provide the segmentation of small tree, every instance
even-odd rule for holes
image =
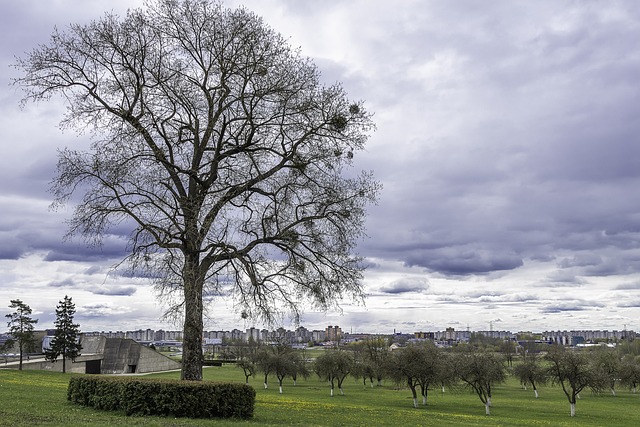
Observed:
[[[601,378],[594,372],[594,368],[585,353],[568,350],[564,347],[555,345],[549,349],[545,358],[549,363],[549,376],[555,384],[560,384],[570,404],[570,417],[575,416],[575,409],[576,401],[581,391],[588,387],[598,390],[601,386],[600,382]]]
[[[602,383],[607,385],[613,396],[616,396],[616,391],[615,389],[616,381],[620,379],[620,372],[621,364],[620,359],[616,350],[604,347],[605,348],[597,348],[594,355],[591,359],[595,365],[595,373],[601,376]]]
[[[508,366],[511,367],[513,366],[513,358],[516,353],[516,343],[511,340],[506,340],[499,344],[499,351],[503,355]]]
[[[525,353],[522,363],[516,365],[514,369],[514,374],[520,381],[526,390],[527,383],[531,385],[534,391],[535,397],[539,397],[537,386],[547,383],[548,377],[548,372],[540,363],[536,354],[534,353]]]
[[[314,366],[314,370],[319,377],[328,381],[331,386],[331,396],[334,396],[335,381],[337,381],[340,392],[343,396],[344,393],[342,385],[344,380],[349,374],[353,366],[353,360],[352,355],[344,351],[336,350],[329,350],[317,357]]]
[[[417,388],[419,384],[419,377],[423,362],[423,355],[417,346],[410,345],[410,346],[393,351],[387,361],[387,366],[386,373],[392,380],[398,384],[404,383],[412,392],[413,402],[414,409],[418,407],[417,394]]]
[[[294,386],[296,386],[298,377],[308,378],[310,374],[309,368],[306,357],[306,353],[303,349],[301,354],[298,350],[291,353],[292,361],[292,367],[291,376],[293,380]]]
[[[283,380],[288,376],[294,377],[296,374],[296,362],[294,359],[298,356],[294,352],[292,348],[286,345],[279,345],[272,347],[272,355],[273,371],[278,379],[279,387],[279,393],[283,394]]]
[[[258,351],[255,357],[257,369],[261,371],[264,375],[264,388],[268,390],[268,378],[270,374],[274,371],[276,363],[274,355],[268,348],[263,346]]]
[[[255,375],[256,370],[256,366],[251,360],[247,359],[243,359],[237,362],[236,361],[236,366],[240,367],[243,371],[245,378],[245,382],[247,385],[249,381],[249,377],[251,377]]]
[[[66,373],[66,358],[74,361],[80,354],[82,347],[79,341],[79,325],[74,323],[75,307],[71,298],[65,295],[64,299],[60,301],[56,309],[55,333],[50,345],[50,349],[46,350],[45,355],[46,359],[55,362],[59,356],[62,356],[63,373]]]
[[[456,373],[459,379],[476,393],[485,407],[485,411],[486,415],[490,415],[492,391],[493,386],[504,381],[506,377],[506,369],[499,355],[494,352],[473,350],[470,349],[456,353],[454,360]]]
[[[387,360],[389,356],[389,343],[387,338],[382,336],[378,336],[364,340],[365,350],[366,354],[365,355],[366,359],[371,367],[373,376],[377,381],[377,386],[381,386]]]
[[[427,404],[428,389],[434,384],[440,383],[442,379],[441,375],[443,371],[438,350],[433,343],[422,343],[418,344],[411,344],[406,347],[392,352],[388,360],[387,373],[392,379],[398,383],[405,383],[412,392],[414,408],[418,408],[418,402],[417,389],[419,385],[423,402],[423,406]]]
[[[370,382],[370,387],[373,388],[373,381],[376,374],[373,364],[367,355],[366,349],[364,340],[350,344],[350,349],[353,355],[354,363],[351,374],[356,380],[362,379],[363,385],[366,389],[367,381],[368,379]]]
[[[23,364],[23,353],[32,351],[35,346],[34,326],[39,320],[31,318],[32,310],[29,306],[18,299],[12,300],[9,308],[16,310],[4,317],[8,318],[9,333],[18,345],[19,349],[19,370],[22,370]]]
[[[640,357],[631,354],[627,354],[622,360],[620,368],[620,380],[622,384],[627,386],[636,394],[638,384],[640,383]]]

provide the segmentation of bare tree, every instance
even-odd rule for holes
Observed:
[[[15,63],[25,74],[14,82],[26,90],[25,100],[45,100],[60,94],[69,107],[62,125],[93,132],[93,143],[88,153],[65,149],[60,154],[53,189],[56,204],[66,204],[75,191],[84,193],[70,222],[70,235],[78,234],[97,244],[112,226],[123,223],[132,228],[129,243],[131,266],[156,276],[159,293],[184,320],[182,379],[201,380],[204,298],[232,294],[243,314],[269,321],[286,310],[298,316],[307,300],[320,309],[332,308],[343,297],[363,298],[361,283],[363,263],[353,252],[357,240],[363,236],[366,205],[375,201],[380,187],[370,173],[346,174],[356,152],[363,149],[373,123],[362,102],[350,102],[340,84],[322,86],[318,69],[255,15],[242,8],[231,11],[215,0],[148,0],[145,9],[130,10],[124,19],[110,14],[87,25],[71,25],[65,32],[55,30],[48,45],[41,45]]]

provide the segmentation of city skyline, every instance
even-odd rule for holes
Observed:
[[[378,125],[354,169],[372,170],[384,187],[378,205],[369,209],[368,235],[356,249],[369,266],[364,277],[365,302],[343,301],[342,312],[319,313],[308,307],[300,323],[321,327],[329,324],[386,334],[391,329],[416,330],[459,329],[552,330],[555,324],[572,329],[640,329],[640,199],[635,194],[640,183],[640,105],[637,101],[640,94],[640,4],[632,0],[602,3],[561,1],[521,2],[408,2],[358,1],[298,2],[283,0],[223,1],[229,8],[243,4],[316,62],[326,83],[341,82],[352,99],[363,99]],[[30,305],[42,329],[54,323],[56,303],[69,294],[77,308],[76,320],[85,329],[108,329],[109,325],[140,325],[180,329],[180,324],[160,320],[163,308],[146,278],[109,272],[125,253],[128,230],[116,227],[106,238],[102,248],[89,248],[79,239],[65,240],[66,224],[73,206],[51,212],[49,184],[55,173],[56,149],[85,147],[91,135],[57,128],[65,109],[59,100],[19,107],[22,92],[10,82],[19,72],[10,66],[17,57],[47,41],[53,29],[100,18],[107,10],[123,15],[128,7],[142,6],[142,1],[59,0],[52,2],[25,0],[3,4],[0,79],[0,140],[4,146],[0,167],[0,314],[9,313],[9,300],[18,298]],[[220,297],[210,304],[205,331],[246,324],[232,301]],[[293,325],[290,319],[282,318],[281,326]]]

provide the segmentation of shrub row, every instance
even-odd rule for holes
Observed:
[[[158,415],[195,418],[211,418],[215,417],[248,419],[253,416],[256,392],[253,388],[245,384],[150,379],[127,377],[109,377],[94,375],[71,377],[67,393],[67,400],[81,405],[103,410],[123,411],[128,415]]]

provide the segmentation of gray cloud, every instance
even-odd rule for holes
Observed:
[[[379,291],[383,293],[390,294],[419,293],[424,293],[428,291],[429,287],[429,281],[424,277],[403,277],[388,284],[380,288]]]
[[[96,295],[121,296],[130,296],[136,293],[136,288],[132,286],[118,286],[110,285],[102,287],[93,289],[87,289],[92,293]]]

